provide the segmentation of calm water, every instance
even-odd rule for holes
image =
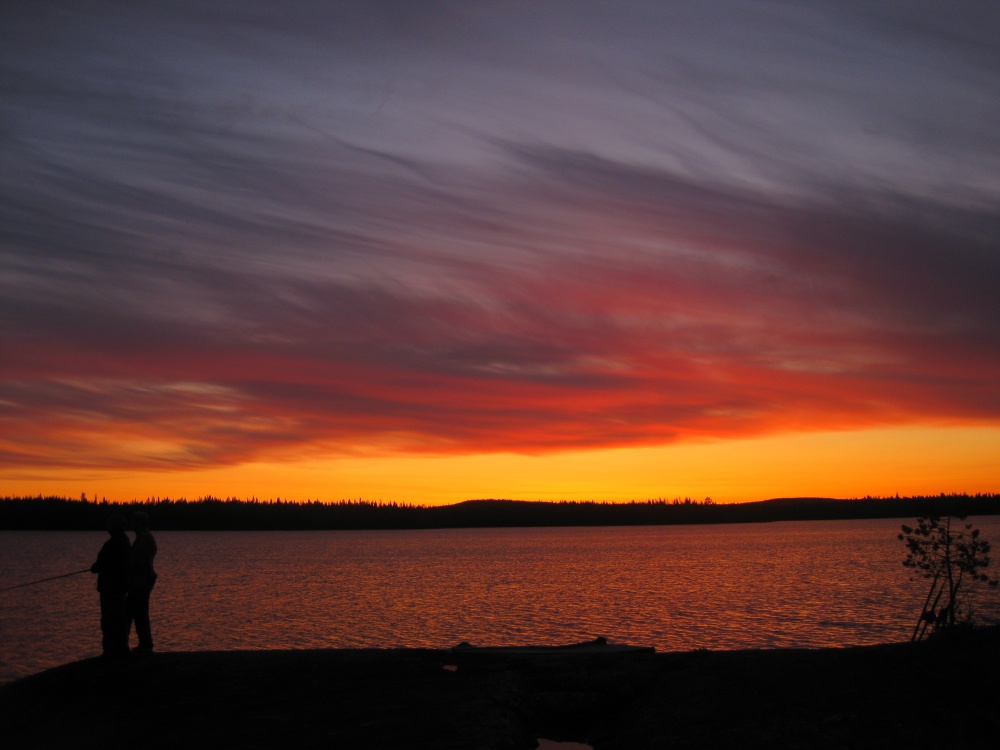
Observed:
[[[883,520],[668,527],[329,532],[157,532],[159,578],[150,607],[157,650],[189,650],[398,646],[447,648],[465,640],[475,645],[564,644],[605,636],[611,641],[654,646],[659,650],[837,646],[907,640],[925,591],[901,565],[904,547],[895,537],[901,520]],[[93,576],[88,573],[0,594],[0,682],[100,652],[99,611]],[[90,566],[106,536],[99,532],[0,532],[0,588]],[[1000,543],[1000,518],[975,519],[987,539]],[[1000,616],[1000,597],[994,589],[986,603]]]

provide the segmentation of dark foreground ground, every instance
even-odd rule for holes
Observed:
[[[537,737],[590,743],[595,750],[642,750],[646,748],[990,748],[1000,746],[1000,636],[992,629],[951,641],[841,649],[671,653],[662,654],[597,645],[554,649],[353,650],[155,653],[119,665],[86,659],[0,687],[0,748],[239,748],[301,748],[531,750]]]

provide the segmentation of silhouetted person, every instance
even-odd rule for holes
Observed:
[[[138,639],[137,650],[152,651],[153,647],[149,616],[149,605],[150,595],[158,576],[153,567],[153,561],[158,549],[155,539],[149,530],[149,517],[145,512],[139,511],[132,514],[132,523],[136,536],[131,549],[131,559],[126,607],[128,617],[126,627],[126,643],[133,621]]]
[[[97,587],[100,595],[103,656],[107,659],[128,656],[128,622],[126,612],[126,597],[128,590],[131,559],[131,545],[126,534],[126,522],[124,516],[113,514],[109,517],[107,529],[110,537],[101,548],[97,560],[91,567],[91,572],[98,574]]]

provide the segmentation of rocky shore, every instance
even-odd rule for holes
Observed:
[[[994,628],[934,642],[836,649],[666,653],[597,642],[562,648],[483,649],[466,646],[447,649],[252,651],[135,654],[123,664],[88,658],[0,687],[0,746],[10,749],[35,748],[290,748],[533,750],[537,738],[588,743],[595,750],[642,750],[646,748],[908,748],[992,747],[1000,736],[1000,638]]]

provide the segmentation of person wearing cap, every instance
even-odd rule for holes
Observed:
[[[131,559],[126,607],[127,614],[126,629],[126,643],[133,621],[138,639],[137,651],[153,651],[153,645],[149,615],[149,600],[157,575],[153,567],[153,561],[157,551],[157,545],[155,539],[149,530],[149,516],[144,512],[138,511],[132,514],[132,525],[136,535],[131,550]]]
[[[91,567],[91,572],[97,574],[97,589],[100,594],[101,621],[103,656],[107,658],[117,658],[129,655],[126,607],[126,596],[128,591],[131,559],[131,546],[126,531],[126,519],[118,513],[109,516],[107,528],[110,538],[103,544],[96,561]]]

